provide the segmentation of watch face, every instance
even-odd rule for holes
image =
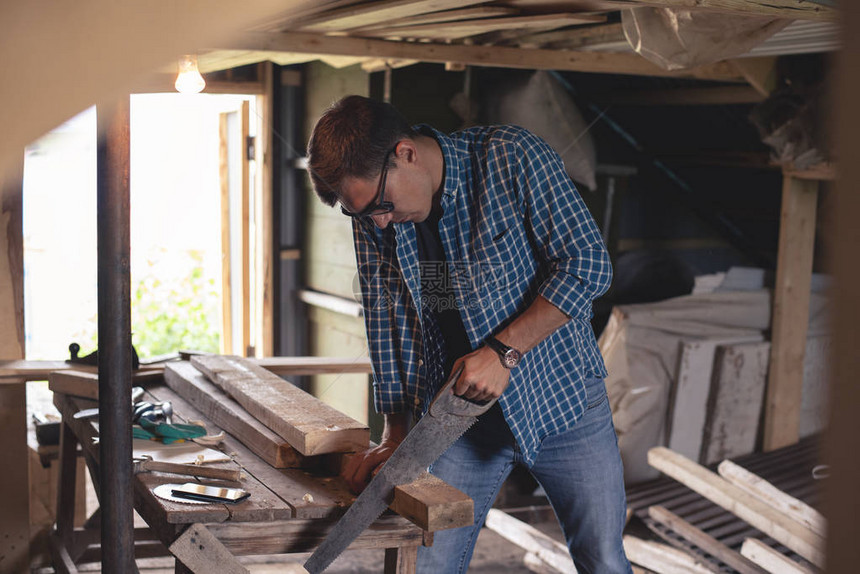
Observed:
[[[512,368],[517,366],[521,359],[521,353],[515,349],[509,349],[504,356],[504,363],[508,368]]]

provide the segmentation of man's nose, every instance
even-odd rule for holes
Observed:
[[[385,229],[391,220],[392,216],[391,213],[387,213],[383,214],[377,215],[372,215],[371,217],[377,227],[381,229]]]

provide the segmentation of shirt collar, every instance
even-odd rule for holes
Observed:
[[[443,209],[448,202],[448,200],[456,198],[459,185],[461,155],[458,151],[452,139],[445,134],[426,124],[418,124],[413,128],[423,135],[433,137],[441,148],[444,163],[443,206]]]

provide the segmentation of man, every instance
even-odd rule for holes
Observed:
[[[462,368],[453,392],[476,402],[498,397],[498,402],[430,468],[432,473],[470,495],[475,503],[475,526],[437,532],[433,547],[419,549],[418,572],[466,572],[481,525],[501,486],[515,464],[525,465],[543,487],[558,517],[577,569],[588,574],[631,572],[620,542],[626,510],[621,463],[604,384],[605,368],[589,324],[593,299],[605,292],[611,280],[611,266],[600,235],[558,156],[542,139],[514,126],[475,127],[447,136],[425,125],[412,128],[392,106],[357,96],[349,96],[334,104],[318,121],[308,146],[309,172],[319,199],[351,216],[374,383],[375,406],[386,418],[381,444],[353,460],[343,474],[357,492],[404,439],[413,417],[421,417],[448,376]]]

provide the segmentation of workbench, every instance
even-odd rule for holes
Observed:
[[[252,494],[246,501],[236,504],[181,504],[157,498],[151,490],[160,484],[190,482],[195,478],[152,472],[136,474],[133,480],[135,509],[149,527],[135,530],[135,556],[139,558],[172,554],[176,559],[176,572],[230,573],[247,571],[235,556],[310,552],[317,546],[354,498],[341,478],[324,472],[273,468],[228,433],[221,444],[223,452],[233,455],[233,461],[213,464],[227,469],[241,467],[245,475],[240,486]],[[82,528],[75,528],[73,523],[75,499],[75,449],[80,444],[97,492],[99,452],[95,439],[98,435],[98,421],[72,418],[73,413],[99,404],[91,400],[55,393],[54,403],[62,415],[57,528],[51,539],[51,549],[56,571],[62,573],[78,572],[76,564],[99,560],[100,531],[97,510]],[[386,573],[414,573],[417,546],[432,543],[432,535],[397,514],[387,512],[354,541],[350,548],[384,548]],[[148,385],[146,401],[169,401],[173,404],[175,422],[203,421],[210,435],[222,431],[188,403],[160,381]],[[236,487],[237,483],[205,479],[205,483]]]

